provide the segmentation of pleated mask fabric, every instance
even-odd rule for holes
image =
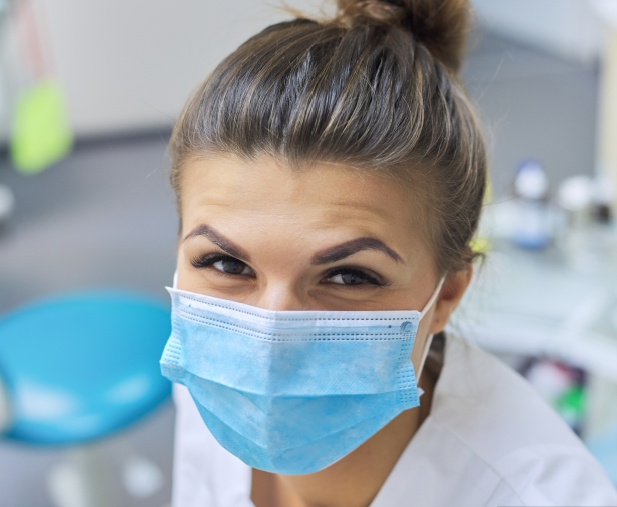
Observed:
[[[351,452],[403,411],[420,405],[414,369],[410,357],[420,319],[433,303],[441,286],[441,282],[423,311],[270,311],[240,303],[168,288],[172,301],[172,332],[161,358],[162,373],[171,380],[187,387],[208,429],[223,447],[253,468],[286,475],[309,474],[325,468]]]

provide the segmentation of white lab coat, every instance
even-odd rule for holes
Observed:
[[[441,374],[435,389],[431,412],[410,442],[370,507],[439,507],[574,506],[617,507],[617,493],[599,465],[573,433],[520,376],[489,354],[449,335],[446,341]],[[204,425],[185,387],[175,385],[174,394],[177,410],[173,495],[173,507],[250,507],[251,469],[220,446]]]

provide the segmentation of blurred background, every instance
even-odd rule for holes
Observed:
[[[69,0],[0,0],[0,380],[0,422],[0,506],[7,507],[167,506],[170,499],[174,415],[167,387],[152,379],[151,401],[111,424],[55,443],[44,425],[21,433],[10,426],[27,414],[55,413],[47,397],[28,398],[28,410],[16,409],[18,377],[28,369],[18,361],[35,361],[37,375],[54,366],[71,372],[80,359],[68,342],[43,354],[33,330],[28,342],[15,328],[36,324],[45,330],[57,326],[35,313],[65,296],[112,290],[163,310],[168,306],[164,285],[171,285],[177,227],[174,198],[167,181],[166,145],[174,121],[189,93],[213,68],[218,61],[257,30],[288,17],[267,0],[108,0],[104,2]],[[474,0],[477,18],[462,79],[479,110],[489,142],[492,185],[476,247],[487,256],[451,328],[493,352],[524,375],[582,437],[617,485],[617,231],[614,218],[617,208],[617,0]],[[286,2],[311,14],[320,10],[321,0],[295,0]],[[166,335],[148,343],[154,357],[160,354]],[[154,376],[159,365],[152,361],[143,370]],[[109,418],[109,406],[96,407],[101,418]],[[128,359],[140,362],[139,346]],[[16,340],[24,350],[14,353]]]

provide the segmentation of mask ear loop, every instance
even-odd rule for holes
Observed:
[[[177,288],[177,280],[178,276],[177,269],[174,273],[173,278],[173,283],[172,288],[175,289]]]
[[[422,311],[420,315],[420,320],[428,312],[435,302],[440,293],[442,287],[445,281],[446,275],[444,275],[440,280],[434,292]],[[425,363],[429,353],[434,335],[430,334],[427,339],[421,362],[419,366],[419,371],[417,375],[417,381],[419,382]],[[419,398],[425,392],[420,388],[418,388]]]
[[[440,280],[434,292],[429,300],[421,312],[420,317],[420,319],[428,312],[435,302],[438,296],[445,281],[446,275],[444,275]]]

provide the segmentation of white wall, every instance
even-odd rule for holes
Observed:
[[[78,135],[89,135],[148,128],[172,124],[190,91],[211,71],[218,61],[251,35],[266,26],[289,16],[271,6],[278,3],[266,0],[40,0],[46,13],[57,72],[66,89],[73,126]],[[290,4],[303,8],[312,5],[310,0],[293,0]]]
[[[35,0],[42,8],[48,21],[51,43],[58,75],[66,89],[72,123],[77,135],[94,135],[171,125],[190,91],[210,72],[217,62],[248,37],[267,25],[288,17],[274,6],[284,3],[278,0]],[[585,0],[473,0],[481,22],[510,36],[536,44],[578,59],[589,60],[595,58],[599,45],[599,32],[597,23]],[[288,0],[289,4],[313,13],[327,0]],[[0,138],[6,129],[6,125],[0,125]]]
[[[565,57],[588,63],[594,61],[598,56],[603,43],[601,24],[589,0],[472,0],[480,23],[497,32],[526,43],[536,45]]]

